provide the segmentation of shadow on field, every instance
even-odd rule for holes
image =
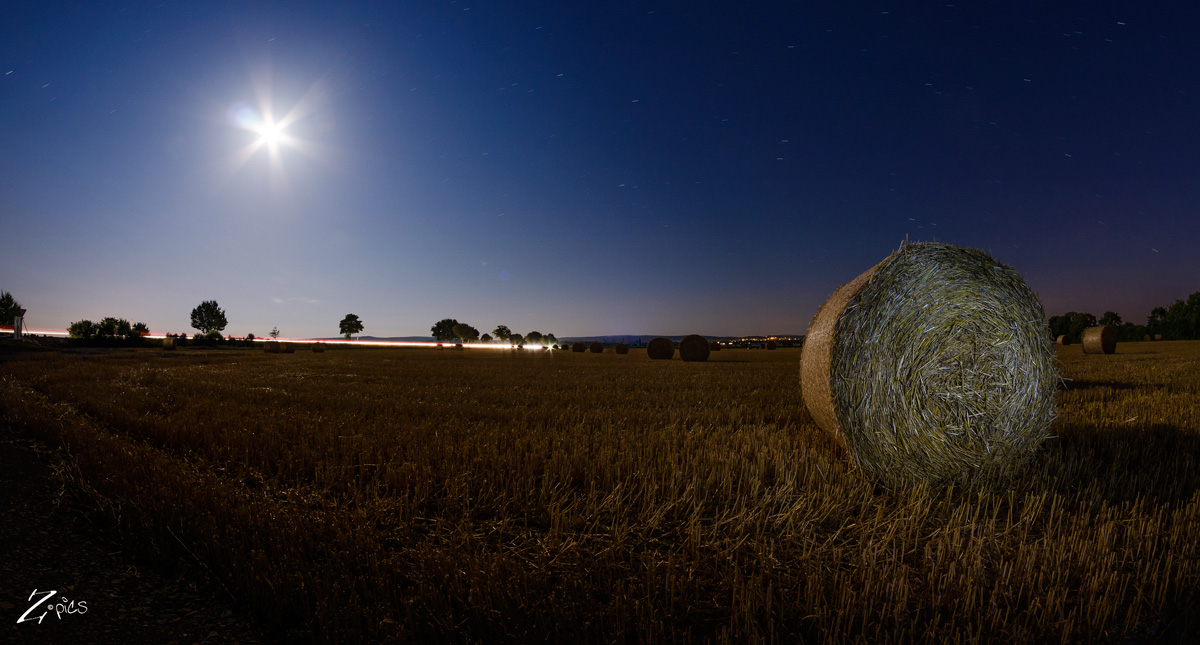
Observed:
[[[1048,486],[1066,495],[1075,491],[1090,490],[1092,494],[1112,504],[1141,500],[1162,503],[1189,500],[1200,487],[1200,434],[1165,424],[1138,426],[1098,428],[1083,425],[1065,424],[1058,430],[1058,435],[1045,443],[1043,461],[1038,470],[1049,478]]]

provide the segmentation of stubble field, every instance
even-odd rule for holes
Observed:
[[[985,489],[881,489],[852,469],[843,448],[814,425],[800,400],[799,351],[724,350],[705,363],[649,360],[642,349],[629,354],[419,349],[355,349],[275,354],[247,351],[139,351],[92,355],[47,353],[0,362],[0,413],[18,430],[65,449],[71,460],[67,486],[133,546],[169,558],[195,558],[266,622],[328,641],[497,642],[1006,641],[1118,642],[1159,632],[1197,601],[1190,591],[1200,586],[1200,342],[1124,343],[1113,356],[1084,356],[1078,346],[1059,348],[1064,382],[1054,434],[1020,478]]]

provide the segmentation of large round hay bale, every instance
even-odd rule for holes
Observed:
[[[1071,340],[1069,336],[1065,335],[1059,335],[1056,340],[1056,344],[1062,346],[1067,346],[1071,344]]]
[[[581,341],[576,341],[571,347],[571,351],[575,353],[581,353],[585,352],[587,348],[586,344]]]
[[[1088,354],[1114,354],[1116,345],[1116,332],[1115,327],[1108,325],[1102,325],[1088,328],[1084,330],[1082,339],[1083,353]]]
[[[721,351],[721,346],[718,341],[713,341],[709,343],[710,352]]]
[[[707,339],[699,335],[694,334],[683,337],[678,345],[678,349],[681,359],[688,362],[702,362],[707,360],[711,351]]]
[[[589,347],[589,351],[594,354],[598,354],[603,352],[603,344],[598,341],[593,341]]]
[[[614,347],[615,354],[624,355],[628,354],[629,348],[627,344],[623,343],[617,343]]]
[[[657,337],[650,340],[647,346],[647,354],[651,359],[658,360],[667,360],[673,358],[675,351],[675,347],[671,340],[664,337]]]
[[[162,341],[162,349],[166,351],[174,351],[176,348],[175,337],[165,337]]]
[[[774,350],[778,347],[776,341],[772,340],[768,340],[765,345],[765,349],[770,350]]]
[[[1059,379],[1053,346],[1042,305],[1017,272],[979,250],[924,243],[905,245],[857,278],[841,286],[818,311],[808,330],[801,357],[802,395],[815,423],[845,443],[852,458],[865,472],[888,485],[980,479],[980,475],[1014,472],[1049,434]]]
[[[276,341],[269,341],[265,343],[265,353],[281,353],[281,348],[280,343]]]
[[[1162,334],[1155,334],[1154,337],[1154,341],[1161,341],[1164,339],[1163,338]]]

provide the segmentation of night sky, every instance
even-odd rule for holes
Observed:
[[[334,336],[345,313],[357,313],[374,336],[426,335],[436,320],[451,316],[487,332],[498,324],[559,335],[803,333],[817,308],[837,286],[878,262],[907,238],[982,248],[1021,272],[1051,314],[1113,311],[1142,324],[1151,309],[1200,290],[1200,60],[1194,36],[1200,10],[1186,3],[1077,2],[577,3],[438,3],[6,2],[0,27],[0,285],[29,309],[28,327],[62,329],[74,320],[117,316],[148,323],[153,333],[190,332],[189,311],[203,300],[216,299],[229,315],[228,334]],[[266,142],[273,123],[281,139]]]

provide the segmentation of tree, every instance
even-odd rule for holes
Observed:
[[[544,344],[549,345],[553,345],[558,344],[558,340],[553,333],[546,333],[542,339]]]
[[[493,336],[497,339],[504,341],[508,340],[512,333],[510,329],[505,325],[498,325],[492,332]]]
[[[223,331],[227,325],[227,319],[225,313],[215,300],[204,301],[191,311],[191,326],[207,335],[214,331]]]
[[[511,333],[506,340],[513,346],[523,346],[525,343],[523,335],[518,333]]]
[[[0,324],[7,325],[13,324],[15,317],[18,316],[22,307],[8,291],[0,291]]]
[[[532,331],[525,335],[525,339],[526,343],[533,345],[540,344],[543,338],[542,334],[536,331]]]
[[[472,326],[463,323],[459,323],[453,326],[454,337],[465,342],[473,342],[479,339],[479,331]]]
[[[274,339],[277,338],[280,334],[280,332],[277,327],[273,327],[271,331],[269,333],[270,337]]]
[[[95,336],[96,332],[96,325],[91,321],[86,319],[71,323],[68,329],[69,336],[76,339],[89,340]]]
[[[484,343],[488,343],[492,342],[493,338],[489,334],[485,333],[480,337],[480,341]]]
[[[1122,324],[1122,320],[1120,315],[1112,311],[1106,311],[1100,318],[1098,322],[1099,325],[1108,325],[1117,326]]]
[[[348,341],[353,334],[361,333],[364,329],[364,325],[357,315],[351,313],[346,315],[344,319],[340,321],[339,326],[340,333],[345,336]]]
[[[449,341],[457,338],[454,332],[454,327],[459,324],[457,320],[451,318],[447,318],[439,321],[431,327],[431,332],[434,338],[439,341]]]
[[[138,336],[148,335],[150,331],[148,327],[145,323],[141,322],[137,322],[132,325],[131,329],[132,333]]]

